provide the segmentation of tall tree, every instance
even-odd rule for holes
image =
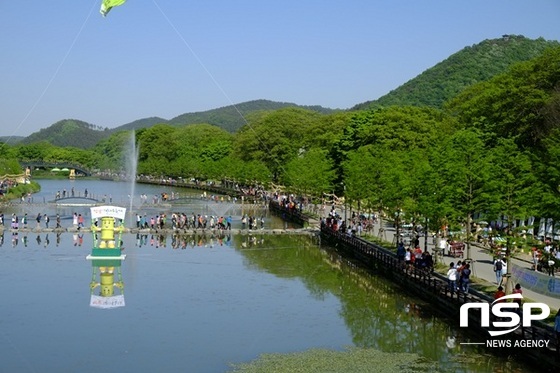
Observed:
[[[445,189],[454,209],[453,220],[465,228],[467,243],[467,257],[470,258],[470,243],[473,213],[487,211],[490,204],[491,191],[495,188],[495,179],[492,173],[492,159],[487,153],[479,131],[473,130],[461,130],[454,134],[445,144],[443,149],[446,161],[444,173],[448,183]]]
[[[283,181],[285,185],[300,194],[315,197],[321,196],[332,189],[332,185],[335,175],[332,162],[327,157],[326,151],[314,148],[304,152],[286,164]]]
[[[234,150],[236,156],[245,161],[256,160],[263,162],[272,173],[275,180],[279,180],[284,171],[284,165],[297,156],[301,150],[310,149],[309,140],[305,136],[306,130],[313,126],[321,117],[319,113],[297,108],[286,108],[271,112],[265,112],[256,114],[248,118],[248,123],[235,135]]]
[[[493,154],[493,160],[492,167],[494,168],[493,175],[496,187],[492,193],[490,210],[494,212],[495,217],[504,216],[508,223],[510,229],[516,219],[525,219],[530,214],[534,213],[535,202],[538,197],[535,193],[536,177],[532,170],[532,165],[529,155],[518,148],[513,139],[502,139],[498,140],[498,145],[492,150]]]
[[[379,149],[371,145],[366,145],[348,153],[347,158],[343,165],[345,192],[345,197],[351,203],[357,201],[359,206],[365,205],[364,207],[379,210],[382,206],[381,187],[379,183],[379,178],[382,171],[381,153],[376,150]]]

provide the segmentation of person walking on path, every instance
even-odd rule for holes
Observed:
[[[465,264],[464,264],[460,277],[461,276],[459,281],[461,290],[465,293],[468,293],[469,289],[470,278],[471,272],[469,263]]]
[[[455,291],[457,287],[456,283],[457,277],[457,268],[456,270],[455,265],[452,261],[449,266],[449,270],[448,270],[447,274],[449,289],[449,290],[452,295]]]
[[[400,241],[397,248],[397,257],[400,263],[404,262],[406,253],[406,250],[403,242],[401,241]]]
[[[502,258],[499,257],[495,259],[494,264],[494,270],[496,277],[496,281],[498,286],[501,285],[503,277],[503,272],[505,265],[504,260],[503,262]]]

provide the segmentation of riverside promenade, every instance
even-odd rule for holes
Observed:
[[[519,254],[510,259],[509,275],[502,278],[502,286],[507,290],[506,281],[510,281],[512,289],[518,282],[521,286],[524,298],[528,301],[539,302],[547,304],[553,313],[560,309],[560,277],[558,273],[554,276],[549,276],[544,273],[532,270],[529,254]],[[436,257],[437,250],[431,237],[426,240],[422,236],[419,243],[423,250],[427,250],[431,253],[433,258],[448,267],[453,262],[466,260],[470,263],[473,277],[488,285],[494,285],[496,291],[498,286],[496,275],[493,269],[494,257],[490,249],[476,243],[471,243],[469,252],[465,246],[464,257],[453,257],[442,253]],[[398,242],[395,238],[396,230],[387,221],[379,220],[374,224],[372,233],[387,242]],[[308,225],[309,229],[318,228],[318,221],[304,216],[306,215],[298,212],[297,216],[285,216],[294,220]],[[279,211],[287,211],[279,207],[277,203],[270,202],[269,209]],[[340,214],[345,215],[343,208]]]
[[[468,292],[450,290],[446,276],[436,272],[432,273],[421,268],[406,265],[397,258],[394,251],[359,236],[342,232],[327,223],[321,226],[321,241],[334,248],[346,260],[388,278],[410,293],[426,301],[437,312],[457,322],[463,318],[463,305],[468,304],[488,304],[494,301],[492,294],[487,294],[489,281],[481,280],[487,283],[484,291],[479,291],[472,286]],[[529,325],[507,330],[493,322],[485,325],[484,311],[475,309],[475,311],[466,313],[468,320],[460,345],[483,345],[499,354],[503,354],[527,363],[543,372],[555,372],[560,356],[555,350],[559,347],[552,326],[540,320],[533,320]],[[546,303],[542,298],[533,300]],[[476,266],[477,262],[472,262],[479,276]],[[532,347],[520,350],[516,347],[528,347]],[[484,262],[483,258],[479,261]]]
[[[512,288],[518,282],[522,287],[523,295],[526,300],[545,303],[551,308],[551,312],[560,309],[560,277],[557,272],[556,276],[549,276],[544,273],[535,271],[531,269],[530,257],[526,254],[521,254],[516,257],[510,259]],[[470,253],[472,276],[493,285],[497,288],[496,277],[493,267],[494,258],[492,252],[488,249],[480,245],[471,243]],[[383,223],[383,238],[390,242],[397,242],[394,240],[396,232],[394,228],[388,228],[386,223],[382,221],[374,225],[374,231],[377,235]],[[455,263],[459,260],[467,259],[467,250],[465,246],[464,257],[454,257],[446,255],[438,255],[437,261],[442,262],[448,267],[451,262]],[[428,249],[435,259],[435,246],[431,237],[428,238]],[[425,241],[423,237],[420,238],[420,246],[425,250]],[[547,283],[546,292],[542,291],[543,286],[537,286],[543,283]]]

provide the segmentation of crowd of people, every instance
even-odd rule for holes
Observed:
[[[471,281],[470,277],[472,273],[469,263],[459,261],[456,263],[452,262],[449,264],[449,268],[446,275],[448,280],[448,291],[452,294],[456,292],[461,292],[468,293],[469,289],[469,285]]]
[[[422,250],[418,242],[415,243],[414,248],[409,247],[405,247],[404,242],[400,241],[397,246],[397,257],[401,263],[404,263],[404,267],[408,269],[413,268],[417,268],[423,270],[426,274],[430,274],[433,272],[434,266],[433,258],[429,251],[425,250]]]
[[[196,214],[193,212],[189,215],[183,212],[172,212],[170,220],[166,213],[158,214],[151,216],[136,213],[135,218],[136,224],[136,228],[141,229],[161,230],[170,228],[176,230],[200,229],[204,230],[208,229],[213,230],[226,230],[231,231],[233,220],[232,215],[224,216]],[[258,229],[264,229],[265,225],[265,219],[263,214],[259,217],[247,214],[244,214],[241,218],[241,229],[255,230]]]
[[[545,272],[550,276],[554,276],[556,271],[560,268],[560,249],[557,244],[547,240],[542,248],[532,247],[531,251],[532,261],[532,269],[535,271]]]

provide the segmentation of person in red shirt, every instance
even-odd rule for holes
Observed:
[[[494,295],[494,299],[496,300],[506,295],[504,291],[502,286],[499,286],[497,289],[496,293]],[[504,302],[504,300],[501,300],[497,302]]]
[[[502,286],[498,286],[497,290],[494,295],[494,298],[497,303],[502,303],[506,301],[504,300],[497,300],[506,295]],[[501,318],[494,316],[492,316],[494,321],[500,321],[501,319]]]

